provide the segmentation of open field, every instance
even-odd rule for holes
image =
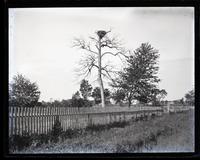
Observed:
[[[164,114],[163,116],[152,118],[148,121],[144,121],[130,122],[130,124],[123,127],[116,127],[108,129],[103,129],[99,131],[89,131],[86,133],[75,137],[69,138],[63,141],[61,140],[57,143],[44,144],[38,147],[33,145],[16,153],[108,153],[145,152],[190,152],[194,151],[194,109],[186,112],[180,113],[168,114]]]

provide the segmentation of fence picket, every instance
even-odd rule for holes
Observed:
[[[162,115],[162,108],[158,107],[138,107],[132,108],[126,107],[122,108],[118,107],[115,108],[109,107],[103,109],[99,108],[89,108],[67,107],[46,107],[48,108],[40,107],[36,107],[32,108],[26,107],[25,108],[19,107],[9,107],[9,136],[15,135],[17,134],[21,135],[25,132],[28,132],[29,135],[34,134],[39,134],[43,133],[45,134],[49,133],[52,129],[55,122],[57,115],[61,123],[62,129],[65,131],[70,128],[78,128],[85,127],[91,124],[97,124],[99,123],[104,124],[111,123],[117,121],[126,121],[130,119],[130,117],[138,117],[148,115],[152,115],[150,114],[155,113],[158,115]]]
[[[32,119],[33,125],[32,123],[33,127],[33,134],[35,134],[35,108],[33,108],[32,117],[33,121]]]
[[[13,107],[9,107],[10,109],[9,116],[10,122],[9,123],[10,129],[9,127],[10,130],[9,135],[12,136],[13,134],[13,127],[14,129],[13,120]]]

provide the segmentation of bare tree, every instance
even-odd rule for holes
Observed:
[[[113,37],[111,38],[107,36],[110,31],[111,33],[111,30],[106,32],[107,31],[100,30],[96,32],[96,37],[89,37],[89,42],[84,41],[86,40],[75,38],[77,39],[74,39],[73,47],[77,47],[88,52],[86,53],[90,53],[80,61],[80,65],[79,72],[80,70],[80,75],[85,75],[85,77],[86,77],[91,74],[93,68],[96,68],[98,71],[98,76],[97,80],[98,80],[101,92],[101,97],[102,107],[105,107],[105,103],[104,86],[102,76],[106,77],[108,79],[113,80],[111,74],[115,72],[112,66],[108,64],[103,64],[103,57],[107,55],[117,56],[121,59],[122,57],[119,56],[123,55],[121,56],[126,56],[125,54],[126,52],[122,46],[121,48],[121,44],[118,39],[119,38]]]

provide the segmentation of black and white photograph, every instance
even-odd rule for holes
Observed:
[[[195,56],[194,7],[168,7],[47,7],[12,8],[8,8],[8,69],[9,110],[8,117],[8,141],[10,154],[43,154],[84,153],[186,153],[195,151],[195,93],[194,72]]]

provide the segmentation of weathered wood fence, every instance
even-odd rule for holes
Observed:
[[[57,116],[59,118],[62,127],[64,131],[70,128],[72,129],[77,128],[84,128],[89,125],[94,124],[106,124],[114,122],[122,121],[126,121],[132,119],[142,116],[155,114],[156,115],[161,115],[164,109],[160,107],[130,107],[132,108],[124,107],[110,107],[100,108],[102,107],[94,108],[95,107],[87,108],[67,108],[49,107],[45,108],[41,107],[27,108],[13,107],[9,107],[9,136],[16,135],[21,135],[25,132],[29,134],[29,135],[34,134],[42,134],[42,133],[46,134],[52,130],[54,124]]]

